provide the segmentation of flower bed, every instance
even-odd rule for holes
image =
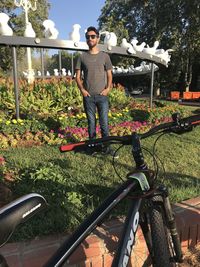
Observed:
[[[0,85],[0,107],[2,111],[0,113],[0,148],[5,149],[9,147],[27,146],[47,144],[52,145],[58,145],[64,142],[78,141],[83,140],[88,138],[86,114],[83,112],[82,101],[82,97],[78,88],[73,80],[64,78],[59,79],[37,80],[34,85],[30,85],[22,80],[19,81],[20,93],[20,105],[21,119],[15,120],[15,105],[13,83],[8,79],[2,79]],[[110,134],[117,135],[129,134],[133,131],[146,131],[154,125],[170,119],[172,113],[179,112],[184,115],[186,114],[184,109],[177,105],[164,102],[155,102],[152,109],[149,108],[149,101],[140,100],[136,100],[125,95],[123,87],[118,85],[111,90],[109,97],[110,105],[109,118]],[[100,129],[97,125],[97,134],[100,138]]]
[[[0,148],[5,149],[9,147],[27,146],[47,144],[50,145],[59,145],[68,142],[84,140],[88,138],[87,123],[86,117],[84,113],[80,114],[72,115],[63,114],[56,119],[54,119],[55,128],[51,128],[51,123],[49,122],[49,118],[46,120],[35,120],[37,119],[29,120],[8,120],[0,122]],[[153,126],[171,120],[171,114],[177,110],[186,116],[187,112],[180,109],[181,108],[177,106],[169,107],[171,106],[150,110],[140,109],[136,109],[132,111],[128,109],[125,109],[121,111],[109,112],[110,126],[109,125],[111,135],[120,135],[129,134],[134,131],[140,132],[144,132],[148,130]],[[100,137],[100,127],[97,125],[97,136]]]

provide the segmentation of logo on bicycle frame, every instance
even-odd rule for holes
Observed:
[[[127,266],[129,261],[129,257],[130,257],[133,244],[134,244],[135,238],[136,233],[139,222],[139,213],[137,210],[137,213],[136,213],[134,218],[132,227],[130,233],[130,239],[128,241],[126,246],[127,254],[124,255],[123,260],[123,267],[126,267]]]

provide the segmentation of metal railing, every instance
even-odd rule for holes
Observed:
[[[0,46],[7,46],[11,47],[12,51],[13,61],[13,77],[14,81],[15,99],[16,117],[18,120],[20,116],[19,111],[19,96],[18,79],[17,62],[17,58],[16,47],[25,47],[53,49],[63,50],[82,51],[87,51],[88,47],[86,42],[81,42],[75,43],[70,40],[66,40],[38,38],[21,37],[15,36],[0,36]],[[128,53],[126,49],[122,47],[118,46],[113,47],[108,49],[107,45],[99,44],[98,46],[100,51],[103,51],[109,54],[119,55],[133,58],[137,57],[148,61],[156,63],[164,64],[158,56],[154,55],[153,54],[150,58],[148,54],[146,56],[141,52],[137,52],[136,54],[132,54]],[[154,74],[153,63],[152,63],[151,74],[150,107],[152,107],[153,91],[153,84]]]

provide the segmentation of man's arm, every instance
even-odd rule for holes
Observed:
[[[103,95],[107,96],[110,90],[111,90],[112,80],[112,70],[107,70],[107,85],[105,89],[101,92],[101,95]]]
[[[77,85],[81,92],[84,97],[89,96],[90,96],[89,92],[83,87],[83,82],[81,78],[81,71],[82,70],[78,69],[76,71],[76,78],[75,78]]]

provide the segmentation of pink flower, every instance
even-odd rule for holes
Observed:
[[[2,156],[0,156],[0,166],[4,165],[6,162],[4,157]]]
[[[58,136],[58,137],[63,139],[64,137],[64,135],[59,133]]]

